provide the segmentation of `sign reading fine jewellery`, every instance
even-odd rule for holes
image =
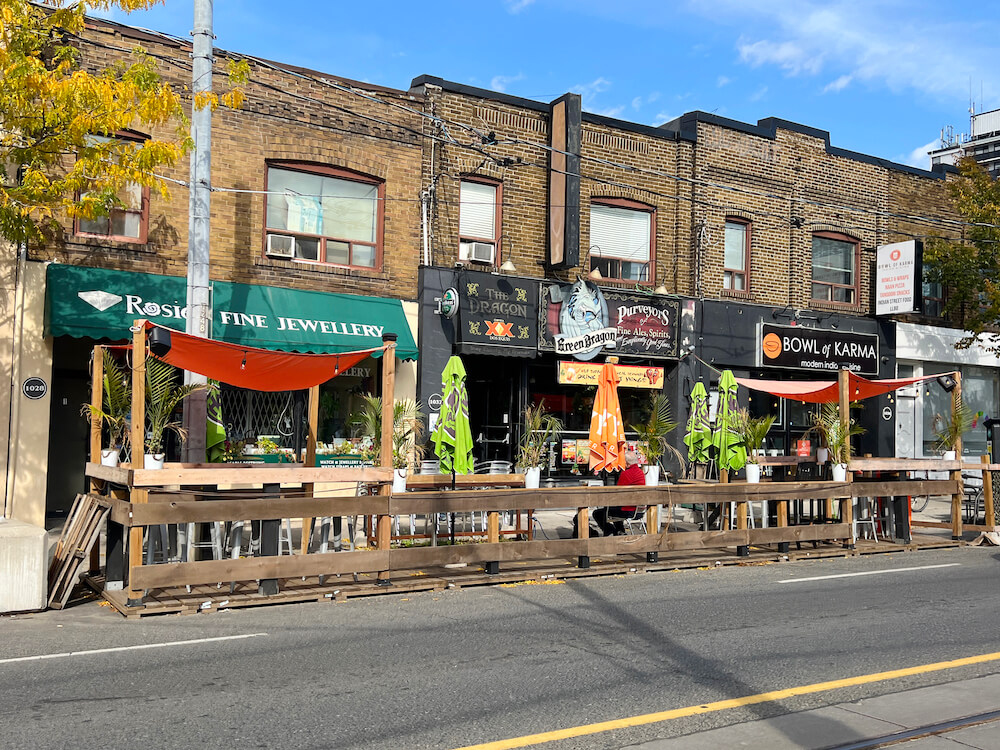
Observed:
[[[877,374],[879,370],[879,342],[878,335],[807,328],[800,326],[784,326],[762,323],[759,329],[758,366],[830,371],[836,371],[842,368],[861,374]]]
[[[914,240],[881,246],[877,247],[877,262],[875,284],[875,315],[885,315],[915,312],[920,309],[920,296],[916,290],[922,289],[922,242]]]

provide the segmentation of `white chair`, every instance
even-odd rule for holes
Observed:
[[[877,519],[877,498],[873,498],[864,496],[856,498],[854,508],[852,528],[852,541],[856,542],[858,538],[858,533],[859,527],[865,527],[867,539],[867,529],[870,528],[872,537],[876,542],[879,541],[876,519]]]
[[[646,518],[646,506],[638,506],[630,516],[623,519],[623,523],[625,527],[630,535],[643,534],[647,533]]]

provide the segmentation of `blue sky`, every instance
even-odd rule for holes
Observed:
[[[1000,4],[992,0],[962,5],[921,0],[874,0],[831,2],[801,0],[515,0],[383,2],[221,0],[214,3],[214,29],[218,47],[403,90],[421,73],[547,102],[569,91],[582,94],[584,110],[655,126],[688,111],[701,110],[750,123],[771,115],[829,131],[832,145],[927,168],[926,150],[938,146],[941,127],[952,125],[955,133],[968,133],[970,97],[979,111],[1000,108]],[[192,24],[193,0],[166,0],[165,4],[137,14],[111,14],[115,20],[188,38]]]

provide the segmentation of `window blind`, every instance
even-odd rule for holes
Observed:
[[[462,181],[460,191],[460,236],[465,237],[495,240],[495,220],[497,187],[493,185],[468,181]]]
[[[590,216],[590,244],[600,249],[594,251],[594,255],[600,257],[613,257],[618,259],[640,263],[644,263],[650,261],[650,236],[651,214],[645,211],[596,204],[592,204]]]

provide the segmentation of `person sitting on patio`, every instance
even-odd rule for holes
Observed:
[[[605,507],[597,509],[592,516],[605,536],[620,535],[625,535],[624,519],[633,517],[636,511],[636,506],[626,506],[622,507]],[[637,485],[645,485],[645,478],[642,468],[638,462],[638,454],[634,451],[627,451],[625,455],[626,467],[619,475],[616,484],[620,486]]]

